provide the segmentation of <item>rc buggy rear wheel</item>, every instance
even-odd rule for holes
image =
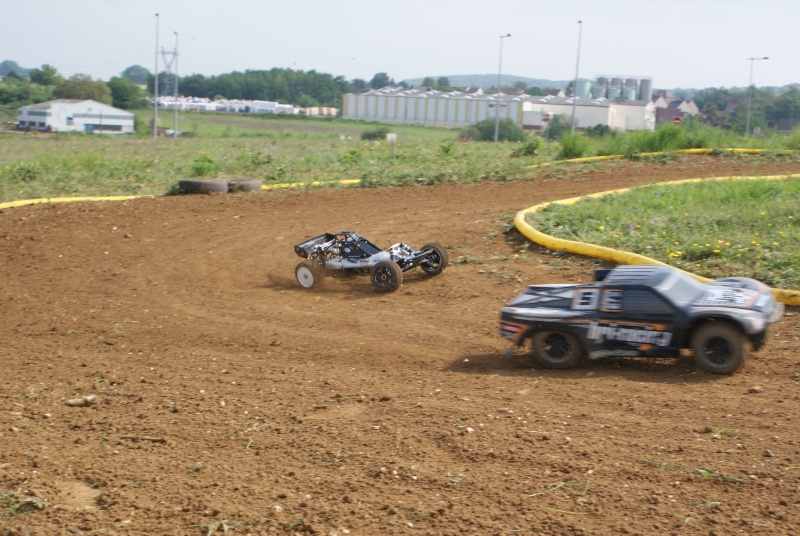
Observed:
[[[557,369],[569,368],[578,365],[583,359],[584,355],[584,351],[577,339],[572,335],[568,333],[559,331],[542,331],[534,334],[532,338],[532,347],[534,360],[541,366],[546,368]]]
[[[324,280],[324,275],[319,267],[308,262],[301,262],[296,266],[295,271],[296,279],[301,286],[305,288],[311,288],[315,286],[320,286]]]
[[[731,374],[743,366],[751,351],[751,342],[739,328],[727,322],[716,321],[703,324],[695,331],[691,341],[694,362],[699,369],[712,374]]]
[[[442,272],[449,263],[449,257],[445,248],[440,243],[432,243],[422,246],[421,251],[431,251],[426,258],[420,262],[419,266],[429,275],[436,275]]]
[[[370,272],[370,276],[373,287],[380,292],[391,292],[395,291],[402,285],[403,277],[403,273],[399,265],[393,261],[386,260],[379,262],[373,266]]]

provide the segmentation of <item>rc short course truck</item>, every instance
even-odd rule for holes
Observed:
[[[442,245],[435,242],[424,245],[418,251],[401,242],[392,245],[385,251],[353,231],[343,231],[335,234],[325,233],[302,242],[294,246],[296,254],[305,260],[296,265],[295,272],[298,283],[305,288],[311,288],[320,284],[326,276],[369,275],[373,286],[379,292],[391,292],[396,290],[402,285],[403,273],[418,266],[429,275],[436,275],[442,272],[448,264],[448,253]]]
[[[743,366],[751,351],[758,351],[766,343],[769,326],[781,317],[784,307],[765,284],[749,278],[730,277],[702,283],[687,273],[667,265],[624,265],[608,270],[596,270],[594,281],[589,284],[563,284],[531,285],[500,310],[500,333],[519,347],[530,341],[534,359],[541,367],[566,368],[578,364],[581,360],[611,357],[680,357],[682,350],[690,350],[697,368],[713,374],[731,374]]]

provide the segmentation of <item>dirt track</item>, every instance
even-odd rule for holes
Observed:
[[[788,307],[766,348],[733,377],[712,377],[681,361],[609,360],[566,371],[536,370],[520,354],[508,359],[496,326],[498,308],[530,282],[588,281],[596,261],[555,256],[501,231],[516,211],[542,201],[659,180],[708,176],[799,173],[800,163],[692,156],[663,164],[615,163],[538,171],[529,182],[376,189],[342,189],[152,198],[123,202],[31,206],[0,211],[2,383],[0,395],[0,497],[13,492],[30,499],[31,513],[14,515],[0,508],[0,534],[271,534],[369,535],[388,534],[474,535],[795,534],[800,526],[800,360],[796,351],[800,328],[796,308]],[[330,281],[322,290],[304,291],[295,284],[293,244],[316,233],[355,230],[378,244],[443,242],[453,264],[439,277],[407,272],[403,288],[389,296],[374,293],[367,278]],[[66,405],[67,400],[94,395],[89,407]]]

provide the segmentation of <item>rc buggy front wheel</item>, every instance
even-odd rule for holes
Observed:
[[[391,292],[395,291],[402,285],[403,277],[403,273],[399,265],[393,261],[388,260],[379,262],[372,267],[370,274],[372,284],[377,291],[382,292]]]
[[[419,266],[429,275],[436,275],[442,272],[449,262],[449,257],[445,248],[440,243],[431,243],[424,245],[420,250],[424,252],[427,251],[429,252],[425,259],[420,262]]]
[[[311,288],[322,284],[324,276],[320,269],[308,262],[301,262],[296,266],[295,271],[296,279],[301,286],[305,288]]]
[[[694,362],[699,369],[712,374],[731,374],[743,366],[751,350],[751,342],[739,328],[727,322],[717,321],[703,324],[695,332],[691,340]]]
[[[583,360],[584,354],[583,349],[577,339],[572,335],[568,333],[559,331],[542,331],[534,334],[532,338],[532,344],[533,356],[536,362],[541,366],[546,368],[557,369],[569,368],[577,365]]]

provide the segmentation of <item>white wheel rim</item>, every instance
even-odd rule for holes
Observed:
[[[296,271],[296,277],[300,285],[305,288],[312,288],[314,281],[314,275],[310,269],[305,266],[300,266]]]

